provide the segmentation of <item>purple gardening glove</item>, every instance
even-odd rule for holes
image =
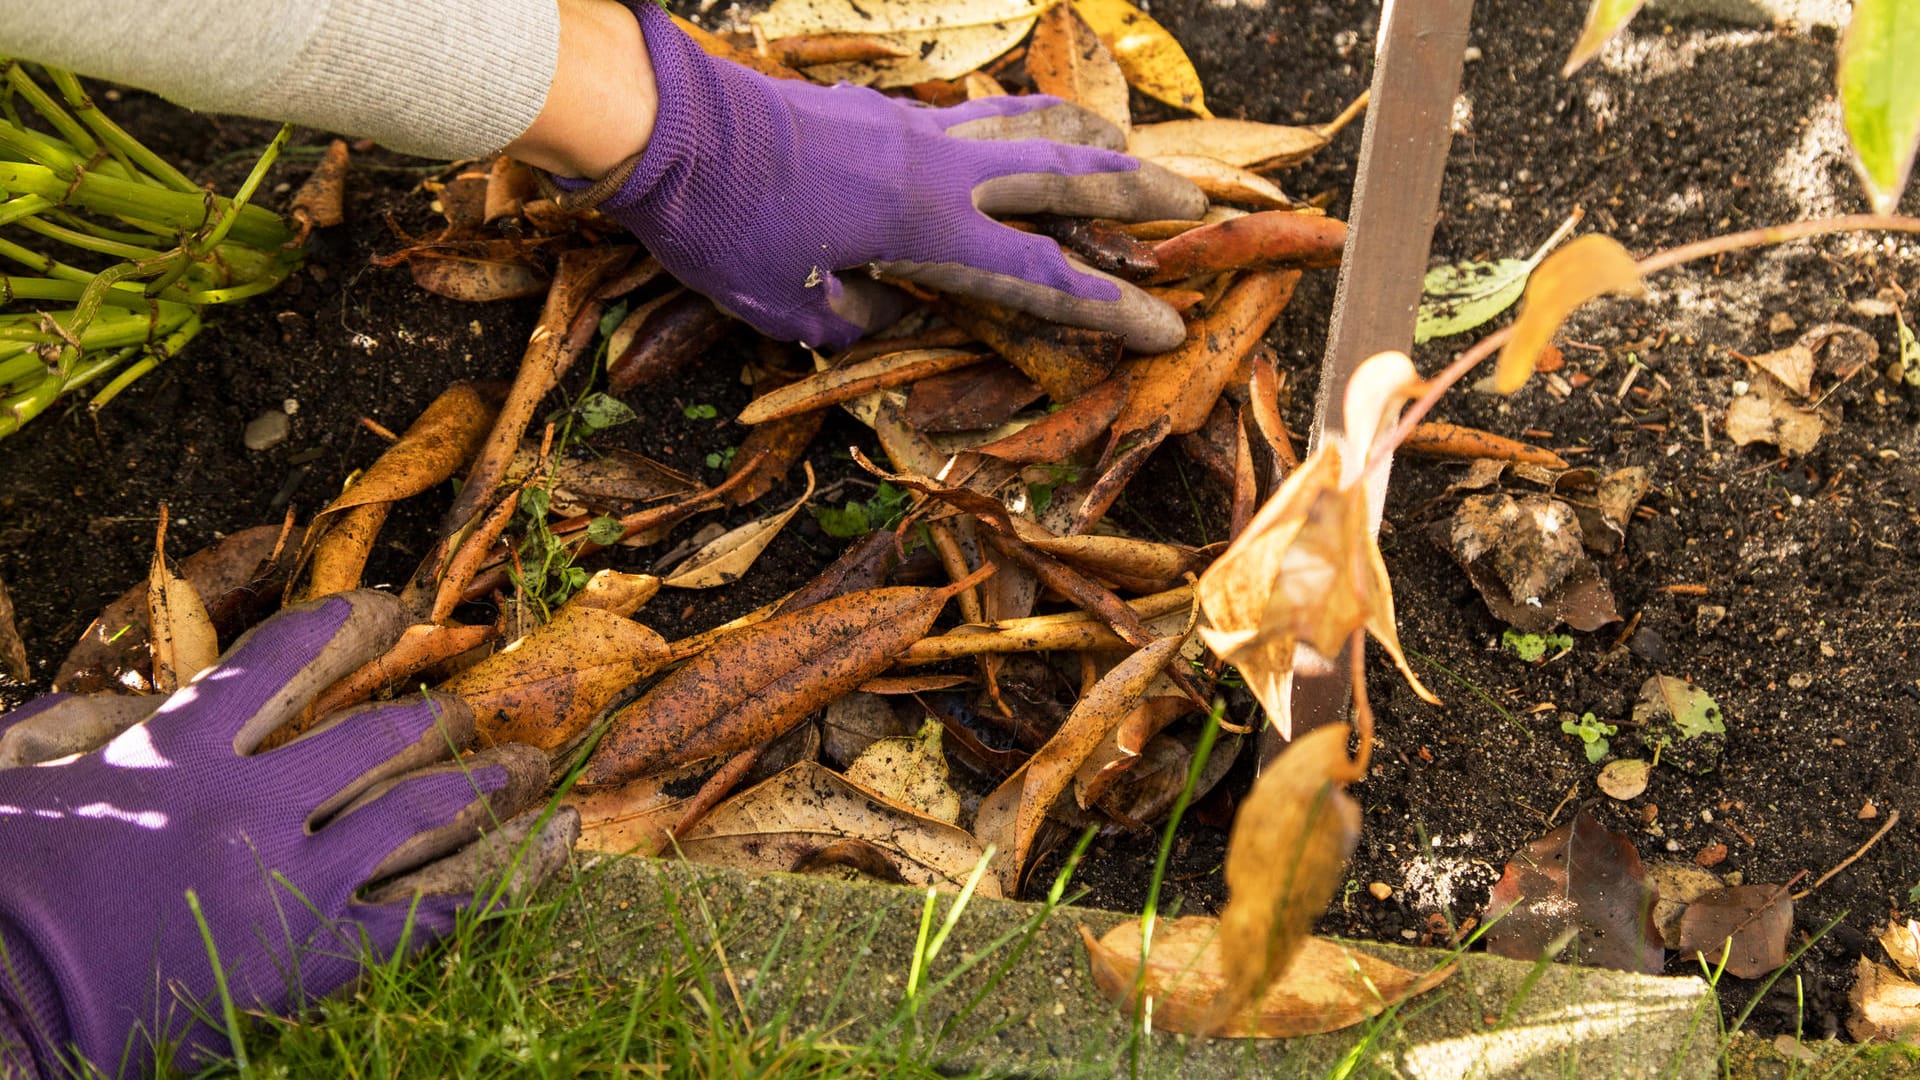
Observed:
[[[423,697],[354,710],[280,748],[255,754],[262,741],[330,683],[385,650],[408,621],[395,597],[360,590],[288,609],[244,636],[217,665],[93,753],[0,770],[0,1075],[24,1059],[4,1049],[10,1034],[26,1042],[42,1076],[64,1075],[76,1055],[109,1074],[149,1071],[156,1062],[155,1040],[174,1040],[180,1066],[228,1049],[208,950],[187,897],[195,896],[236,1007],[281,1012],[350,983],[366,958],[419,947],[450,930],[457,909],[473,901],[476,876],[500,865],[511,834],[525,837],[537,814],[478,841],[479,830],[521,813],[545,791],[547,759],[529,748],[505,745],[460,761],[449,760],[472,737],[473,716],[457,698]],[[91,698],[54,695],[0,719],[0,748],[32,755],[22,731],[117,725],[127,712]],[[520,869],[564,853],[578,818],[558,815]]]
[[[1185,328],[1173,309],[1126,283],[1068,259],[1054,241],[997,224],[987,214],[1049,213],[1131,219],[1198,219],[1207,204],[1197,187],[1173,174],[1115,151],[1125,140],[1114,126],[1054,97],[991,97],[944,109],[923,108],[864,88],[773,79],[707,55],[650,0],[633,0],[656,76],[660,110],[649,144],[635,160],[589,188],[573,182],[571,204],[596,206],[629,228],[674,276],[770,336],[838,349],[895,319],[904,310],[900,294],[873,281],[868,271],[1009,305],[1056,322],[1116,331],[1138,352],[1168,351],[1184,340]],[[1051,141],[1101,142],[1111,150]]]

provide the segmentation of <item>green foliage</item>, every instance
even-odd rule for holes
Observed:
[[[619,542],[625,536],[625,530],[619,520],[602,514],[589,522],[586,533],[589,541],[603,547],[610,546]]]
[[[509,575],[543,622],[550,618],[553,611],[587,583],[591,575],[586,569],[573,564],[573,550],[550,530],[548,521],[551,499],[550,487],[531,485],[520,490],[515,521],[521,540],[514,565],[509,570]]]
[[[89,403],[96,411],[195,337],[207,308],[257,295],[276,287],[304,256],[284,220],[249,203],[292,130],[284,126],[231,199],[204,191],[101,113],[71,73],[49,69],[35,73],[22,64],[0,56],[0,273],[11,270],[0,293],[0,437],[5,437],[69,394],[100,382]]]
[[[1503,634],[1502,642],[1505,647],[1523,661],[1529,663],[1537,663],[1550,653],[1558,654],[1572,648],[1574,642],[1569,634],[1543,634],[1523,633],[1509,627]]]
[[[691,420],[703,420],[714,419],[718,417],[718,411],[716,407],[710,404],[699,403],[686,406],[682,410],[685,417]]]
[[[1920,134],[1920,79],[1916,79],[1911,67],[1920,51],[1920,10],[1909,0],[1855,0],[1849,26],[1842,44],[1836,80],[1845,125],[1856,155],[1856,163],[1877,211],[1892,214],[1906,184]]]
[[[586,439],[600,432],[635,420],[637,416],[633,409],[620,400],[605,393],[596,391],[585,394],[574,404],[571,411],[581,428],[576,434],[577,438]]]
[[[1618,734],[1617,726],[1600,722],[1591,711],[1583,714],[1578,721],[1562,721],[1561,728],[1563,732],[1576,735],[1583,741],[1587,758],[1590,763],[1597,763],[1607,756],[1610,751],[1609,737]]]
[[[877,529],[892,529],[901,519],[910,505],[912,494],[885,481],[878,485],[872,497],[865,501],[849,500],[840,507],[810,507],[823,531],[834,538],[847,539],[859,537]]]
[[[738,446],[728,446],[719,451],[710,453],[705,456],[704,462],[710,469],[724,470],[730,467],[738,452]]]
[[[1037,464],[1026,469],[1027,478],[1026,489],[1032,514],[1041,514],[1051,507],[1056,489],[1063,484],[1077,482],[1081,474],[1079,467],[1061,464]]]

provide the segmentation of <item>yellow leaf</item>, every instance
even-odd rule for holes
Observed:
[[[152,686],[157,693],[170,693],[191,681],[195,675],[216,663],[219,653],[216,631],[200,595],[190,582],[171,573],[164,552],[167,518],[166,506],[162,504],[153,560],[148,581],[148,596],[152,657]]]
[[[1074,103],[1110,121],[1124,133],[1131,127],[1128,89],[1124,74],[1111,52],[1070,4],[1055,4],[1037,22],[1025,62],[1037,90]]]
[[[1337,117],[1321,125],[1293,126],[1223,118],[1171,121],[1137,127],[1129,135],[1128,153],[1149,158],[1181,154],[1204,155],[1237,167],[1268,169],[1298,164],[1327,145],[1331,138],[1364,109],[1368,96],[1365,92]]]
[[[1510,394],[1523,385],[1555,332],[1572,312],[1593,298],[1610,293],[1639,296],[1645,291],[1635,259],[1615,240],[1600,234],[1589,234],[1573,240],[1546,258],[1531,275],[1511,335],[1499,355],[1493,384],[1497,393]]]
[[[1127,0],[1073,0],[1074,8],[1101,39],[1106,42],[1130,84],[1151,97],[1210,119],[1200,79],[1185,51],[1171,33]]]
[[[1360,811],[1343,786],[1362,777],[1347,756],[1348,727],[1330,724],[1304,734],[1261,774],[1236,814],[1224,866],[1230,898],[1220,917],[1219,933],[1225,982],[1205,1021],[1206,1029],[1217,1029],[1239,1018],[1289,965],[1340,884],[1360,831]]]
[[[1614,36],[1625,27],[1642,5],[1645,0],[1592,0],[1583,30],[1561,72],[1563,78],[1570,77],[1589,60]]]
[[[882,87],[904,86],[919,82],[957,78],[988,63],[1024,39],[1048,3],[1029,0],[778,0],[752,22],[768,40],[807,34],[838,33],[867,35],[895,49],[901,56],[857,63],[825,64],[809,68],[806,75],[819,82],[832,83],[840,81]]]
[[[1395,1004],[1434,987],[1454,972],[1452,965],[1421,975],[1321,938],[1307,938],[1283,976],[1272,981],[1258,1005],[1247,1017],[1211,1034],[1227,1037],[1284,1038],[1335,1031],[1377,1015]],[[1159,924],[1153,936],[1142,992],[1151,1002],[1154,1028],[1178,1034],[1200,1034],[1205,1010],[1223,986],[1221,945],[1216,920],[1195,915]],[[1096,986],[1116,1005],[1132,1004],[1141,969],[1140,922],[1129,919],[1097,940],[1082,926]]]

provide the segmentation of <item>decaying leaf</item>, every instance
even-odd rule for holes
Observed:
[[[656,594],[662,583],[659,578],[649,574],[631,574],[609,569],[602,569],[591,576],[585,585],[567,602],[575,607],[590,607],[623,617],[632,615]]]
[[[453,624],[418,624],[407,628],[388,651],[369,661],[325,690],[302,715],[286,727],[290,734],[298,734],[310,727],[315,720],[369,699],[376,693],[414,675],[481,647],[494,638],[497,632],[493,626],[468,626]]]
[[[1165,418],[1170,421],[1167,434],[1179,435],[1198,430],[1229,381],[1289,302],[1300,275],[1298,270],[1253,271],[1238,278],[1208,313],[1190,328],[1187,342],[1169,352],[1128,362],[1131,369],[1128,401],[1112,425],[1113,437],[1107,457],[1112,459],[1115,447]]]
[[[1103,798],[1114,783],[1137,764],[1150,741],[1175,720],[1194,711],[1194,704],[1183,696],[1148,697],[1137,704],[1107,736],[1076,772],[1074,785],[1076,803],[1083,809],[1088,809]]]
[[[1064,406],[1016,432],[973,448],[975,452],[1015,463],[1054,463],[1064,461],[1106,434],[1129,397],[1129,378],[1124,373],[1116,373]]]
[[[825,64],[808,68],[807,76],[828,85],[839,81],[882,87],[906,86],[926,81],[958,78],[988,63],[1024,39],[1046,5],[1026,0],[777,0],[752,23],[769,41],[804,34],[861,34],[891,46],[899,56],[857,63]]]
[[[751,566],[767,546],[810,499],[815,487],[811,464],[806,466],[806,489],[790,507],[776,514],[749,522],[726,532],[701,548],[677,567],[661,584],[668,587],[688,589],[706,589],[729,584],[739,579]]]
[[[960,797],[950,785],[948,766],[942,750],[942,726],[938,720],[929,718],[916,736],[904,738],[883,738],[872,743],[846,769],[844,774],[849,781],[877,792],[920,813],[951,824],[957,823],[961,809]]]
[[[614,787],[590,791],[571,790],[561,802],[578,810],[583,828],[577,846],[584,851],[596,851],[614,854],[657,855],[669,847],[668,838],[685,811],[689,799],[722,764],[721,759],[711,759],[645,776]]]
[[[1177,154],[1200,154],[1240,168],[1265,170],[1296,165],[1319,151],[1366,107],[1368,96],[1365,92],[1335,118],[1324,124],[1308,126],[1289,126],[1223,118],[1172,121],[1140,126],[1129,137],[1128,152],[1141,157],[1156,157]]]
[[[562,606],[551,621],[441,684],[439,690],[461,696],[474,710],[477,731],[485,743],[515,742],[550,751],[565,747],[583,732],[614,695],[663,664],[669,655],[665,642],[656,632],[632,620],[601,609],[570,603]]]
[[[1469,260],[1434,268],[1424,276],[1422,301],[1417,313],[1415,335],[1416,344],[1477,328],[1506,310],[1519,299],[1533,270],[1581,219],[1577,211],[1526,259]]]
[[[1737,446],[1758,442],[1771,444],[1787,455],[1803,455],[1812,451],[1827,429],[1826,419],[1819,410],[1807,407],[1794,399],[1790,389],[1771,378],[1764,377],[1752,380],[1748,392],[1736,397],[1728,406],[1725,422],[1727,435]]]
[[[923,636],[942,606],[961,588],[976,583],[972,579],[946,588],[893,587],[850,592],[727,634],[654,686],[646,695],[617,713],[612,727],[586,765],[581,782],[589,786],[616,783],[679,763],[740,750],[776,736],[805,716],[882,671],[900,651]]]
[[[1127,0],[1072,0],[1074,8],[1110,49],[1130,85],[1167,104],[1209,117],[1201,82],[1182,46],[1167,30]]]
[[[1478,429],[1443,422],[1427,421],[1417,425],[1400,447],[1401,452],[1459,460],[1497,460],[1534,465],[1547,469],[1564,469],[1568,463],[1550,451]]]
[[[622,397],[637,387],[672,378],[701,357],[734,323],[703,295],[680,288],[633,310],[609,338],[608,367],[608,393]]]
[[[799,69],[825,64],[843,64],[897,58],[903,55],[897,46],[881,38],[863,34],[830,33],[826,34],[806,34],[782,38],[766,42],[767,49],[782,64]]]
[[[1037,833],[1055,803],[1073,781],[1077,771],[1103,743],[1111,729],[1121,723],[1165,667],[1177,656],[1186,634],[1163,637],[1129,655],[1083,696],[1047,743],[982,802],[976,816],[975,834],[997,849],[993,867],[1007,895],[1017,895]]]
[[[1523,385],[1557,329],[1573,311],[1593,299],[1609,293],[1638,296],[1645,293],[1639,270],[1631,255],[1615,240],[1600,234],[1589,234],[1574,239],[1542,261],[1530,277],[1524,293],[1520,312],[1499,355],[1493,385],[1497,393],[1511,394]]]
[[[728,800],[676,841],[678,849],[689,860],[748,869],[788,871],[807,865],[822,849],[847,839],[862,840],[884,852],[903,883],[959,890],[985,854],[980,845],[963,830],[900,805],[813,762],[801,762],[761,784]],[[981,896],[1001,896],[998,884],[987,874],[976,888]]]
[[[307,234],[314,228],[328,228],[341,224],[344,219],[343,205],[345,181],[349,163],[349,148],[345,139],[332,139],[320,161],[295,193],[289,205],[290,214],[299,226],[299,238],[295,243],[304,243]]]
[[[881,740],[908,737],[913,733],[912,725],[903,719],[887,700],[871,692],[855,691],[836,700],[827,706],[822,721],[823,749],[828,760],[844,768],[858,758],[868,747]]]
[[[1044,394],[1040,387],[1017,369],[998,361],[915,382],[908,394],[902,419],[926,435],[997,428]]]
[[[1604,554],[1617,554],[1625,543],[1627,526],[1641,502],[1653,487],[1650,471],[1642,466],[1627,466],[1602,476],[1595,476],[1591,470],[1572,470],[1561,475],[1556,482],[1555,491],[1575,510],[1580,522],[1583,542],[1589,550]]]
[[[1230,835],[1225,867],[1229,898],[1220,916],[1219,935],[1225,985],[1202,1021],[1202,1030],[1219,1030],[1237,1022],[1247,1024],[1246,1012],[1291,966],[1295,955],[1340,884],[1360,833],[1360,809],[1344,788],[1365,775],[1346,752],[1350,730],[1344,725],[1326,725],[1299,736],[1260,776],[1240,806]]]
[[[1572,49],[1561,73],[1563,78],[1569,78],[1596,54],[1616,34],[1625,27],[1645,0],[1592,0],[1583,30]]]
[[[4,580],[0,578],[0,673],[17,682],[26,682],[32,677],[25,648],[16,625],[14,607]]]
[[[1848,995],[1852,1011],[1847,1022],[1848,1033],[1858,1041],[1904,1041],[1920,1044],[1920,985],[1862,955],[1856,962],[1856,980]]]
[[[1632,714],[1633,723],[1641,728],[1643,741],[1660,749],[1662,762],[1689,772],[1706,772],[1717,766],[1726,744],[1725,718],[1719,706],[1707,692],[1682,679],[1657,674],[1642,683]]]
[[[1648,879],[1656,894],[1653,917],[1665,948],[1676,950],[1680,948],[1680,926],[1687,907],[1696,899],[1724,887],[1725,883],[1719,876],[1690,862],[1668,859],[1653,859],[1645,864]]]
[[[1282,210],[1294,207],[1296,203],[1278,185],[1254,172],[1199,154],[1177,153],[1150,157],[1146,159],[1191,182],[1213,202],[1250,206],[1265,210]]]
[[[262,600],[261,608],[279,599],[285,566],[277,574],[267,564],[283,544],[297,547],[303,533],[273,525],[243,529],[181,561],[177,574],[193,584],[199,596],[210,598],[209,611],[221,620],[218,625],[230,639],[262,614],[251,601]],[[149,689],[146,673],[149,655],[148,588],[144,581],[127,590],[95,618],[61,664],[54,679],[55,690],[83,694],[103,691],[136,692]],[[236,618],[230,623],[216,613],[230,610]]]
[[[1376,1016],[1398,1003],[1433,988],[1455,972],[1452,964],[1421,975],[1321,938],[1305,938],[1287,970],[1269,982],[1262,998],[1223,1028],[1209,1031],[1204,1023],[1210,1006],[1225,987],[1223,948],[1215,919],[1190,916],[1156,924],[1142,983],[1142,937],[1138,920],[1123,921],[1098,941],[1082,927],[1096,986],[1117,1006],[1136,1012],[1143,1006],[1135,991],[1151,1002],[1153,1027],[1163,1032],[1230,1037],[1286,1038],[1338,1030]]]
[[[1217,656],[1237,667],[1279,731],[1290,738],[1292,685],[1296,667],[1327,668],[1356,631],[1364,629],[1383,645],[1411,686],[1427,701],[1439,702],[1413,675],[1398,644],[1390,582],[1371,528],[1366,464],[1375,439],[1387,429],[1420,382],[1405,354],[1383,352],[1363,362],[1345,389],[1346,434],[1330,438],[1291,474],[1224,554],[1200,578],[1199,595],[1207,620],[1200,633]]]
[[[195,676],[216,662],[220,652],[216,633],[202,598],[191,582],[176,576],[168,567],[164,549],[168,517],[165,503],[160,506],[154,554],[148,579],[147,590],[152,657],[152,685],[155,693],[168,694],[190,682]]]
[[[1573,508],[1560,500],[1530,495],[1517,500],[1505,494],[1469,495],[1443,529],[1436,526],[1434,534],[1466,571],[1493,615],[1526,632],[1546,632],[1565,622],[1586,632],[1619,619],[1608,587],[1584,551],[1579,520]]]
[[[1812,380],[1815,369],[1815,359],[1812,349],[1800,342],[1783,349],[1750,357],[1750,363],[1762,369],[1802,399],[1813,397]]]
[[[757,424],[849,401],[875,391],[911,383],[949,371],[978,364],[989,358],[986,354],[952,349],[919,349],[891,353],[825,370],[755,398],[739,416],[740,424]]]
[[[1274,210],[1232,218],[1195,228],[1158,243],[1153,249],[1160,269],[1150,280],[1164,282],[1231,269],[1296,269],[1333,267],[1339,265],[1346,238],[1346,223],[1320,214],[1286,210]]]
[[[1719,965],[1724,957],[1726,971],[1739,978],[1756,979],[1785,964],[1793,921],[1793,902],[1787,888],[1776,885],[1741,885],[1715,890],[1693,899],[1681,917],[1679,952],[1704,957],[1710,965]]]
[[[1902,974],[1910,978],[1920,978],[1920,919],[1909,918],[1904,924],[1890,919],[1887,925],[1875,936]]]
[[[1537,960],[1571,931],[1572,955],[1583,964],[1658,975],[1664,966],[1664,950],[1651,913],[1656,897],[1630,839],[1610,832],[1583,807],[1571,822],[1530,843],[1510,861],[1490,897],[1485,918],[1495,921],[1484,936],[1490,953],[1530,961]]]
[[[981,300],[955,297],[942,307],[949,317],[1032,379],[1056,402],[1066,404],[1105,380],[1120,358],[1121,340],[1117,334],[1050,323],[1011,308]]]
[[[1124,133],[1132,127],[1126,78],[1111,52],[1071,4],[1057,3],[1047,9],[1036,24],[1026,57],[1027,70],[1038,91],[1068,100],[1111,122]]]
[[[440,296],[469,303],[487,303],[540,295],[551,283],[551,275],[530,259],[419,253],[407,259],[413,280],[419,287]]]

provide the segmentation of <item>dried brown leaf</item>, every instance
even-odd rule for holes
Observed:
[[[1214,203],[1227,203],[1254,207],[1263,210],[1285,210],[1300,205],[1272,181],[1249,170],[1237,167],[1208,156],[1190,153],[1176,153],[1149,157],[1145,159],[1193,183]]]
[[[752,21],[769,41],[809,33],[854,33],[870,35],[892,45],[899,56],[857,63],[816,65],[807,71],[809,78],[828,84],[840,81],[882,87],[906,86],[925,81],[958,78],[989,63],[1025,38],[1043,6],[1027,0],[777,0]]]
[[[1365,108],[1367,95],[1363,95],[1325,125],[1289,126],[1223,118],[1171,121],[1137,127],[1131,134],[1127,150],[1136,156],[1149,157],[1188,153],[1204,155],[1241,168],[1260,169],[1280,168],[1300,163],[1325,147],[1333,136]]]
[[[1679,952],[1703,957],[1709,965],[1721,965],[1724,956],[1725,970],[1739,978],[1755,979],[1785,965],[1793,922],[1793,902],[1788,889],[1777,885],[1740,885],[1715,890],[1693,899],[1681,917]]]
[[[1631,255],[1615,240],[1600,234],[1589,234],[1574,239],[1548,256],[1530,275],[1511,334],[1500,352],[1493,383],[1496,393],[1511,394],[1523,385],[1562,323],[1576,309],[1593,299],[1609,293],[1637,296],[1645,293],[1640,273]]]
[[[1007,895],[1017,895],[1038,830],[1055,804],[1072,783],[1076,772],[1105,740],[1110,730],[1122,722],[1168,664],[1178,655],[1186,634],[1163,637],[1129,655],[1084,695],[1048,742],[980,804],[973,829],[982,842],[998,848],[993,866]]]
[[[483,303],[537,296],[550,285],[551,277],[543,268],[530,260],[517,258],[489,258],[451,254],[418,253],[408,259],[410,272],[416,285],[437,295],[464,302]]]
[[[18,682],[27,682],[31,677],[27,655],[15,621],[15,613],[13,603],[4,581],[0,578],[0,673]]]
[[[1346,223],[1317,213],[1277,210],[1237,217],[1194,228],[1157,244],[1154,249],[1160,268],[1151,280],[1168,283],[1197,275],[1239,269],[1300,269],[1338,267],[1346,240]]]
[[[438,689],[461,696],[474,710],[477,731],[485,743],[518,742],[551,752],[565,746],[587,729],[601,709],[624,689],[652,672],[668,659],[667,645],[656,632],[630,619],[587,606],[567,604],[548,623],[443,683]]]
[[[891,353],[820,372],[755,398],[740,414],[739,423],[756,424],[834,405],[880,390],[910,383],[959,368],[971,366],[989,358],[985,354],[949,349],[928,349]]]
[[[722,804],[677,841],[678,851],[692,861],[750,869],[786,871],[805,865],[823,849],[847,839],[863,840],[883,850],[905,884],[958,890],[985,854],[979,844],[965,831],[901,805],[813,762],[802,762]],[[999,885],[987,874],[976,889],[980,895],[999,897]]]
[[[164,549],[168,514],[164,503],[160,507],[154,554],[148,579],[147,594],[152,656],[152,685],[155,692],[167,694],[189,683],[195,675],[216,663],[220,652],[216,631],[199,594],[190,581],[175,576],[168,567]]]
[[[687,589],[705,589],[730,584],[745,574],[762,552],[810,499],[815,487],[811,464],[806,466],[806,490],[787,510],[745,524],[728,531],[704,546],[683,562],[661,583],[667,587]]]
[[[349,164],[349,147],[345,140],[335,138],[330,144],[320,161],[295,193],[289,205],[289,211],[300,227],[302,239],[310,229],[334,227],[344,222],[344,186]]]
[[[621,397],[637,387],[672,378],[702,356],[733,325],[731,320],[702,295],[681,288],[632,311],[609,338],[608,392]]]
[[[1198,430],[1234,373],[1290,301],[1299,271],[1255,271],[1238,278],[1208,313],[1190,327],[1187,342],[1170,352],[1133,361],[1128,401],[1112,426],[1115,445],[1164,417],[1171,418],[1169,434],[1178,435]]]
[[[1125,374],[1117,372],[1079,397],[1017,432],[974,448],[974,452],[1017,463],[1057,463],[1068,459],[1106,433],[1125,404],[1129,393],[1129,381]]]
[[[483,646],[497,634],[493,626],[418,624],[407,628],[390,649],[328,687],[289,728],[296,735],[310,727],[315,720],[371,698],[375,693],[398,684],[403,680]]]
[[[1128,0],[1071,0],[1075,9],[1111,50],[1131,86],[1156,99],[1206,118],[1211,116],[1205,104],[1203,87],[1198,75],[1177,38]]]
[[[1758,442],[1771,444],[1787,455],[1804,455],[1812,451],[1827,429],[1827,421],[1820,410],[1805,407],[1793,399],[1790,390],[1768,377],[1752,381],[1748,392],[1735,398],[1728,406],[1725,421],[1726,434],[1738,446]]]
[[[768,41],[765,46],[775,60],[792,68],[799,69],[825,64],[848,64],[900,58],[905,55],[897,44],[873,35],[850,33],[819,33],[794,35]]]
[[[1027,71],[1038,91],[1070,101],[1113,123],[1123,134],[1132,127],[1126,78],[1114,56],[1072,5],[1063,3],[1049,7],[1036,24],[1026,57]]]
[[[1848,1033],[1858,1041],[1902,1041],[1920,1044],[1920,986],[1862,955],[1856,962],[1856,980],[1848,995],[1852,1011],[1847,1022]]]
[[[1398,1003],[1433,988],[1455,972],[1452,964],[1421,975],[1318,937],[1303,940],[1287,970],[1269,982],[1263,998],[1225,1028],[1211,1031],[1203,1024],[1210,1006],[1227,984],[1222,946],[1216,921],[1201,915],[1157,923],[1142,981],[1140,924],[1136,919],[1122,922],[1097,941],[1082,927],[1096,986],[1115,1005],[1137,1012],[1140,1007],[1135,988],[1152,1004],[1153,1027],[1164,1032],[1232,1037],[1286,1038],[1338,1030],[1376,1016]]]
[[[582,830],[577,846],[582,850],[616,854],[657,855],[669,847],[668,838],[687,808],[688,794],[698,789],[703,781],[721,767],[720,759],[712,759],[642,777],[618,786],[592,791],[571,790],[561,802],[574,808],[581,814]]]
[[[960,586],[942,589],[899,587],[873,589],[837,596],[728,634],[655,685],[645,696],[620,711],[583,772],[582,784],[609,784],[699,758],[737,751],[777,736],[805,716],[878,674],[909,644],[923,636],[945,602]]]
[[[1119,359],[1123,339],[1117,334],[1051,323],[1008,307],[973,298],[950,297],[941,309],[949,318],[1038,383],[1056,403],[1068,403],[1105,380]]]
[[[1536,961],[1569,931],[1574,935],[1572,954],[1583,964],[1659,975],[1664,965],[1664,949],[1652,916],[1656,896],[1630,839],[1608,831],[1583,807],[1570,822],[1531,842],[1510,861],[1490,897],[1486,915],[1493,924],[1484,935],[1489,953],[1516,959]]]
[[[916,382],[909,391],[903,414],[905,421],[922,432],[932,434],[989,429],[1008,422],[1019,410],[1044,395],[1040,387],[1018,370],[1000,361],[933,377]]]

